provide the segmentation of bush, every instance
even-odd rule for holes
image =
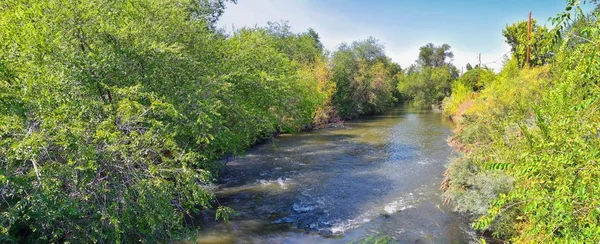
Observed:
[[[464,84],[461,79],[460,79],[452,84],[452,95],[445,98],[442,102],[442,108],[445,115],[451,116],[456,115],[459,111],[460,106],[468,100],[473,98],[473,92],[472,88],[468,85]]]

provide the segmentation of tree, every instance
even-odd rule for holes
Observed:
[[[474,69],[473,68],[471,64],[469,63],[467,63],[466,66],[467,71]]]
[[[197,19],[202,19],[208,22],[210,27],[214,29],[214,25],[219,19],[223,14],[226,7],[226,3],[229,2],[236,4],[238,0],[191,0],[190,5],[189,3],[188,10],[190,11],[192,19],[199,20]]]
[[[314,42],[316,48],[322,52],[324,51],[324,47],[320,39],[319,35],[313,28],[309,28],[307,34],[308,35],[313,38]]]
[[[454,56],[450,49],[450,45],[444,44],[440,46],[435,46],[431,42],[420,48],[419,59],[405,71],[401,74],[397,87],[403,99],[412,100],[416,106],[425,107],[440,103],[444,98],[450,94],[451,83],[459,76],[459,70],[449,62]]]
[[[470,69],[466,72],[459,78],[458,82],[462,82],[465,85],[469,86],[473,91],[477,91],[483,88],[484,86],[492,81],[494,76],[494,72],[489,68],[486,67],[482,68],[478,67],[473,69]]]
[[[243,153],[249,146],[278,132],[294,132],[311,125],[318,110],[326,105],[333,88],[327,67],[313,35],[288,33],[283,37],[276,36],[261,28],[239,30],[227,39],[215,34],[211,21],[203,18],[190,18],[190,8],[180,0],[81,1],[55,0],[39,1],[35,0],[13,1],[0,3],[0,114],[0,242],[125,242],[167,242],[185,238],[189,229],[183,218],[203,209],[217,208],[216,217],[225,218],[231,210],[218,204],[208,186],[214,180],[221,165],[214,162],[224,155]]]
[[[458,72],[454,66],[447,65],[439,67],[425,67],[417,72],[409,72],[403,73],[399,80],[397,88],[402,95],[403,98],[412,100],[416,106],[425,107],[432,105],[439,104],[445,97],[450,95],[451,84],[456,78]]]
[[[526,63],[527,47],[530,46],[531,51],[529,66],[537,66],[545,64],[552,57],[551,50],[552,37],[546,27],[537,25],[535,19],[532,19],[532,26],[531,41],[529,42],[527,38],[528,36],[528,25],[527,21],[521,21],[511,25],[507,25],[502,32],[504,37],[506,38],[506,43],[511,46],[511,52],[513,53],[513,57],[517,59],[519,67],[526,67]]]
[[[396,76],[399,71],[399,66],[395,64],[385,55],[384,48],[376,39],[370,37],[368,39],[354,42],[350,45],[342,44],[333,55],[332,62],[332,78],[336,85],[337,90],[333,98],[334,103],[340,116],[344,118],[353,118],[365,114],[369,114],[381,112],[393,104],[397,100],[394,96],[394,85],[396,82]]]
[[[307,32],[301,33],[293,33],[287,21],[282,21],[280,22],[267,22],[268,25],[265,29],[269,36],[269,37],[273,37],[278,49],[283,53],[287,54],[289,58],[300,63],[305,64],[314,63],[316,60],[325,58],[323,45],[320,41],[318,34],[313,29],[309,29]]]
[[[450,50],[450,45],[444,44],[440,46],[436,46],[432,43],[428,43],[420,48],[419,58],[416,62],[423,67],[440,67],[444,65],[449,63],[449,61],[455,56]]]

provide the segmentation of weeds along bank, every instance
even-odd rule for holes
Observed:
[[[555,54],[550,62],[534,64],[533,68],[524,68],[523,60],[516,53],[499,74],[488,77],[484,88],[474,93],[472,87],[464,82],[453,84],[453,95],[444,101],[445,113],[453,117],[457,126],[453,140],[465,153],[450,163],[447,171],[448,181],[442,186],[446,188],[445,196],[461,211],[472,213],[476,218],[473,225],[476,229],[490,231],[497,237],[517,243],[539,243],[552,242],[587,243],[600,241],[600,105],[600,85],[598,81],[600,68],[600,43],[597,18],[593,15],[576,14],[576,6],[572,2],[566,13],[570,11],[573,21],[567,21],[566,15],[559,15],[558,24],[561,37],[551,51]]]
[[[183,221],[185,215],[200,209],[218,207],[217,218],[226,218],[231,209],[216,204],[208,185],[214,179],[217,166],[212,162],[223,155],[241,153],[257,141],[278,132],[292,132],[336,119],[383,111],[395,101],[392,90],[399,67],[391,62],[374,39],[358,42],[338,52],[353,53],[340,62],[330,61],[316,32],[292,33],[287,25],[276,22],[265,28],[241,29],[230,35],[215,29],[215,22],[223,11],[223,5],[179,0],[158,1],[150,0],[116,1],[9,0],[0,3],[0,150],[0,242],[87,242],[92,240],[102,242],[159,242],[182,238],[188,230]],[[360,88],[354,104],[347,104],[347,85]]]

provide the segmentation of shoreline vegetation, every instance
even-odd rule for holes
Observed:
[[[527,22],[521,22],[506,26],[503,33],[512,48],[512,58],[506,60],[503,69],[497,74],[484,69],[474,69],[467,72],[453,84],[452,95],[443,101],[444,114],[451,118],[456,127],[453,136],[447,141],[463,154],[450,163],[440,189],[444,190],[445,202],[453,204],[457,211],[468,213],[474,218],[473,227],[503,241],[518,243],[592,243],[600,241],[600,208],[599,187],[600,128],[599,45],[598,7],[590,13],[583,13],[576,1],[568,1],[568,7],[553,20],[556,26],[553,30],[533,24],[532,42],[527,41]],[[526,63],[525,52],[528,45],[532,48],[532,58]]]
[[[287,133],[326,126],[363,115],[382,113],[402,99],[396,89],[401,68],[386,56],[382,45],[373,37],[340,46],[331,52],[324,49],[318,34],[312,29],[294,34],[286,22],[271,22],[265,27],[242,28],[228,34],[214,26],[229,1],[146,0],[118,1],[10,0],[0,3],[0,143],[0,242],[165,242],[189,237],[190,228],[184,222],[185,217],[203,209],[216,209],[216,219],[227,220],[234,210],[218,204],[209,186],[218,177],[219,161],[223,156],[243,154],[251,145],[279,133]]]

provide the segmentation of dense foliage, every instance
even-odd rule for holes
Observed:
[[[517,60],[519,67],[545,65],[551,58],[553,53],[549,51],[552,47],[552,35],[545,26],[536,25],[536,20],[532,19],[531,41],[528,41],[528,21],[521,21],[511,25],[507,25],[502,32],[503,35],[506,39],[506,43],[510,45],[513,57]],[[527,47],[529,46],[530,50],[530,59],[528,65],[526,62]]]
[[[446,65],[441,67],[424,67],[420,69],[410,70],[400,76],[397,88],[401,93],[403,98],[411,100],[415,106],[424,107],[438,104],[446,97],[450,95],[452,82],[456,79],[457,75],[453,66]]]
[[[0,242],[164,242],[182,237],[187,230],[183,217],[200,209],[218,207],[217,217],[225,219],[231,210],[215,203],[209,187],[220,167],[214,160],[228,154],[239,154],[256,142],[281,132],[293,132],[330,122],[336,118],[335,106],[345,106],[350,94],[336,91],[354,91],[347,82],[331,81],[335,70],[353,70],[353,78],[363,86],[358,98],[364,98],[357,109],[360,114],[382,111],[396,99],[391,95],[393,77],[400,67],[389,61],[378,44],[374,56],[357,44],[353,50],[352,63],[331,64],[315,30],[297,34],[290,32],[288,25],[275,23],[266,28],[241,29],[229,36],[215,29],[215,22],[223,12],[227,1],[151,0],[116,1],[10,0],[0,3],[0,149]]]
[[[550,63],[536,68],[524,69],[517,46],[512,59],[506,63],[502,71],[477,94],[457,86],[450,104],[462,103],[457,110],[456,105],[447,107],[454,116],[458,128],[452,141],[465,152],[463,156],[449,164],[446,196],[455,203],[459,210],[473,213],[477,218],[474,224],[475,229],[492,231],[495,236],[517,243],[543,243],[547,242],[576,243],[597,243],[600,239],[600,168],[598,164],[600,157],[600,87],[598,81],[600,77],[600,45],[600,23],[589,18],[577,28],[568,28],[584,17],[576,1],[570,1],[566,11],[557,16],[556,44],[542,48],[555,54],[553,59],[536,64]],[[550,56],[541,52],[540,57]]]
[[[389,59],[385,54],[383,46],[375,39],[372,37],[362,41],[356,41],[350,45],[344,44],[340,45],[337,51],[333,53],[332,62],[332,78],[336,85],[337,90],[333,97],[333,101],[340,116],[344,118],[353,118],[361,115],[377,113],[384,111],[395,103],[397,99],[394,95],[394,89],[397,83],[397,76],[400,71],[400,67]]]
[[[450,116],[455,115],[459,112],[460,107],[467,99],[471,98],[475,94],[472,92],[477,92],[484,88],[487,84],[492,84],[497,78],[496,74],[490,69],[486,67],[477,67],[475,68],[469,69],[458,79],[452,83],[451,88],[452,95],[443,99],[442,107],[445,114]]]
[[[477,67],[473,69],[468,69],[468,71],[463,74],[458,81],[469,87],[474,91],[479,91],[489,83],[491,82],[495,75],[494,71],[492,69],[485,67]]]
[[[404,71],[400,77],[397,88],[401,95],[404,99],[412,101],[414,105],[421,107],[425,107],[438,104],[446,97],[450,95],[452,82],[458,78],[459,73],[457,68],[450,63],[454,55],[450,50],[450,46],[446,44],[439,46],[430,43],[420,48],[419,58],[414,65]]]

